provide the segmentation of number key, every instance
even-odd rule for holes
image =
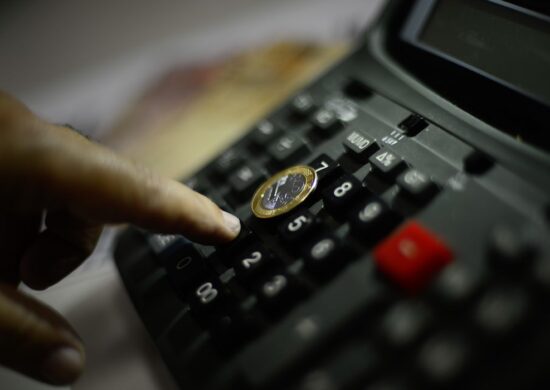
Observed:
[[[344,249],[338,239],[330,235],[326,235],[316,239],[305,248],[304,255],[305,265],[310,272],[318,274],[323,274],[332,273],[345,265],[347,261]]]
[[[279,138],[268,147],[268,152],[276,164],[281,165],[286,165],[295,162],[308,154],[309,152],[307,145],[298,137],[292,134],[286,134]]]
[[[274,315],[278,315],[291,308],[291,307],[301,296],[296,284],[289,276],[283,273],[277,273],[268,278],[261,283],[258,290],[258,295],[265,308]]]
[[[245,250],[239,257],[238,255],[234,264],[236,273],[238,277],[244,280],[249,280],[260,273],[273,262],[273,258],[269,252],[260,245],[256,245]]]
[[[428,199],[435,191],[436,187],[433,181],[426,174],[415,169],[409,169],[397,177],[396,181],[400,188],[408,195],[413,198],[420,200]]]
[[[308,164],[310,166],[315,169],[317,174],[320,186],[324,185],[329,180],[336,174],[341,171],[340,165],[331,158],[325,154],[322,154]]]
[[[244,165],[229,177],[228,181],[234,193],[237,197],[241,199],[245,199],[252,194],[258,185],[264,180],[264,176],[260,170],[254,166]]]
[[[346,174],[339,179],[334,183],[323,191],[322,195],[325,207],[328,211],[332,213],[334,217],[338,219],[344,217],[342,212],[344,208],[349,208],[350,206],[355,200],[359,194],[363,191],[361,183],[357,178],[349,174]]]
[[[386,235],[397,223],[399,219],[382,200],[372,198],[362,204],[350,214],[350,223],[352,231],[363,242],[370,244]]]
[[[314,100],[312,96],[308,94],[301,94],[292,99],[291,104],[291,108],[295,116],[302,118],[308,115],[314,110],[316,106]]]
[[[337,116],[333,111],[325,109],[320,109],[313,115],[312,123],[314,127],[321,135],[325,136],[329,136],[333,135],[333,133],[341,128],[341,123]]]
[[[303,238],[313,231],[315,225],[314,216],[312,213],[305,209],[294,214],[283,222],[279,227],[279,231],[283,240],[289,243],[295,242]]]
[[[208,272],[205,260],[203,257],[191,243],[178,251],[177,256],[172,256],[164,261],[164,267],[167,273],[168,278],[177,291],[187,291],[193,284],[196,280],[204,276]]]
[[[265,147],[268,143],[281,134],[281,132],[279,128],[275,126],[272,122],[268,121],[262,121],[256,127],[251,134],[252,141],[256,146],[261,147]]]
[[[223,177],[229,174],[245,162],[244,157],[236,149],[230,149],[225,152],[216,160],[214,164],[214,168],[215,172],[218,176]]]
[[[190,291],[187,298],[192,310],[200,316],[206,316],[215,312],[220,307],[221,307],[224,300],[224,295],[221,284],[217,278],[212,277],[195,285]]]

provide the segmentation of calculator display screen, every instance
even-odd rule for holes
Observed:
[[[416,8],[413,23],[409,23],[407,39],[416,45],[435,54],[494,80],[537,100],[550,104],[550,80],[548,76],[550,68],[550,19],[545,15],[518,7],[510,2],[500,1],[458,0],[420,1],[422,7]]]

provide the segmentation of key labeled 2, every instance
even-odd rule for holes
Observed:
[[[238,255],[233,263],[237,277],[243,280],[249,280],[261,273],[269,267],[269,265],[274,263],[274,258],[268,250],[260,245],[256,245],[246,249]]]

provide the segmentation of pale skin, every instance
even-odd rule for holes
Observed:
[[[65,319],[51,308],[17,290],[18,284],[23,283],[34,289],[44,289],[56,283],[75,269],[89,256],[95,245],[104,224],[130,223],[159,232],[183,234],[198,242],[213,244],[230,241],[238,235],[240,228],[238,219],[222,211],[208,199],[175,181],[163,178],[123,158],[67,128],[47,123],[34,115],[22,104],[7,94],[0,93],[0,364],[41,381],[56,385],[70,384],[76,380],[83,370],[85,363],[83,343]],[[40,226],[43,216],[46,228],[41,231]]]

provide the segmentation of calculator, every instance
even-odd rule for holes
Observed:
[[[241,235],[231,243],[216,247],[194,244],[182,236],[159,234],[130,227],[118,237],[114,258],[128,294],[171,374],[181,389],[244,390],[293,389],[297,390],[466,389],[550,389],[550,13],[542,2],[462,0],[392,0],[348,56],[252,127],[241,139],[183,182],[241,219]]]

